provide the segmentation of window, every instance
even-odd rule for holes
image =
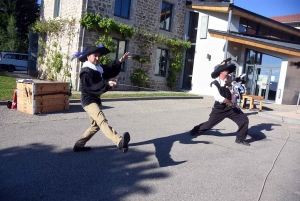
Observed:
[[[242,18],[240,19],[239,28],[239,33],[246,33],[247,29],[247,20],[246,20]]]
[[[196,43],[197,32],[198,22],[199,14],[195,12],[190,12],[190,16],[189,27],[188,33],[189,41],[192,43]]]
[[[120,17],[127,19],[129,19],[130,11],[131,0],[116,0],[115,2],[114,15]]]
[[[60,11],[61,1],[59,0],[55,0],[54,3],[54,18],[60,16]]]
[[[16,59],[16,55],[14,54],[5,54],[3,58],[10,59]]]
[[[123,40],[113,39],[113,40],[116,44],[116,49],[115,53],[110,53],[109,56],[112,60],[118,60],[123,56],[126,51],[127,42]],[[121,67],[121,71],[125,72],[125,63],[127,62],[123,62]]]
[[[242,18],[240,19],[239,28],[239,32],[241,33],[245,33],[253,35],[255,35],[257,30],[257,26],[258,24],[254,22],[246,20],[247,19]]]
[[[256,35],[257,27],[257,23],[250,21],[248,21],[247,32],[247,34]]]
[[[270,37],[278,39],[281,39],[282,37],[282,33],[281,32],[274,29],[272,29],[271,34],[271,36]]]
[[[27,61],[28,60],[28,56],[26,55],[18,55],[18,60],[22,60]]]
[[[166,30],[169,31],[171,30],[171,26],[172,10],[173,5],[172,7],[172,5],[165,2],[162,2],[162,6],[160,18],[160,29]]]
[[[270,37],[271,29],[269,27],[261,25],[259,29],[259,35],[265,37]]]
[[[158,48],[157,51],[156,60],[155,71],[155,75],[159,75],[165,77],[166,77],[167,66],[168,54],[168,50]]]

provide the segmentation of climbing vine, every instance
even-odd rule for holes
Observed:
[[[138,67],[134,71],[131,77],[131,80],[134,85],[141,86],[141,85],[148,86],[148,82],[149,78],[147,74],[148,70],[145,65],[151,63],[152,52],[152,48],[155,43],[167,45],[171,50],[171,55],[169,59],[169,66],[167,80],[167,84],[172,90],[174,87],[174,85],[178,79],[178,75],[181,70],[183,66],[183,57],[182,55],[183,51],[191,47],[191,43],[171,38],[166,38],[164,35],[147,32],[141,29],[135,29],[131,26],[121,23],[117,23],[111,18],[103,18],[98,14],[86,13],[80,21],[80,24],[90,31],[101,33],[101,37],[99,39],[96,43],[97,46],[100,42],[101,43],[113,52],[115,52],[115,45],[112,43],[113,41],[110,35],[113,32],[120,35],[124,39],[134,39],[138,44],[138,52],[140,53],[133,56],[133,60],[137,63]],[[110,59],[106,57],[103,57],[102,63],[106,63],[110,62]]]
[[[74,18],[70,19],[53,19],[42,21],[37,21],[31,28],[32,31],[39,34],[39,43],[40,49],[38,55],[39,63],[46,66],[45,71],[41,73],[40,78],[48,78],[52,80],[61,80],[65,81],[66,79],[71,77],[70,60],[71,49],[70,49],[75,35],[74,31],[75,27],[75,19]],[[62,42],[64,42],[67,41],[67,52],[62,54]]]

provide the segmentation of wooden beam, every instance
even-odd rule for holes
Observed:
[[[260,18],[257,16],[247,12],[243,12],[243,11],[237,9],[233,9],[232,13],[235,15],[257,22],[270,27],[273,28],[278,29],[285,32],[296,35],[296,36],[300,36],[300,34],[298,31],[286,28],[283,24],[283,26],[281,26],[277,23],[273,22]],[[196,10],[201,10],[218,12],[225,13],[229,13],[229,7],[219,6],[212,6],[194,5],[187,5],[186,8],[188,8]]]
[[[228,7],[212,6],[208,6],[192,5],[187,5],[186,7],[191,9],[200,10],[213,11],[218,12],[227,13],[229,12],[229,8]]]
[[[210,33],[211,36],[214,37],[227,40],[230,41],[242,44],[256,47],[264,49],[269,50],[286,54],[296,56],[300,56],[300,52],[295,51],[286,49],[280,47],[276,47],[271,45],[262,44],[258,42],[255,42],[243,39],[235,38],[230,36],[226,36],[219,34],[214,33]]]

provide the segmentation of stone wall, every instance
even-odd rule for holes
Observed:
[[[40,20],[59,19],[64,19],[69,18],[67,19],[75,18],[76,23],[73,31],[74,35],[70,41],[70,37],[66,36],[65,35],[58,39],[59,44],[61,47],[60,52],[65,54],[71,57],[75,52],[81,51],[79,44],[80,35],[82,32],[79,22],[83,14],[85,7],[85,1],[81,0],[61,0],[60,11],[60,15],[54,18],[54,0],[42,0],[40,16]],[[78,70],[79,70],[77,61],[70,62],[69,60],[71,74],[71,78],[67,78],[67,80],[61,80],[62,75],[57,78],[62,81],[68,81],[72,78],[72,83],[76,83],[78,80]],[[45,72],[46,65],[41,65],[38,61],[38,69],[40,74]],[[73,84],[75,90],[76,88],[76,84]],[[63,61],[66,62],[66,59]],[[52,44],[47,44],[50,45]]]
[[[101,17],[114,18],[116,22],[124,23],[132,26],[135,28],[140,28],[153,33],[162,34],[170,38],[174,38],[182,40],[184,35],[185,9],[186,0],[166,0],[166,2],[173,5],[173,13],[171,27],[171,31],[166,31],[159,29],[160,21],[160,16],[162,1],[158,0],[131,0],[130,19],[125,19],[114,16],[114,8],[115,0],[88,0],[87,11],[93,13],[98,13]],[[94,45],[100,35],[80,29],[79,21],[86,9],[86,0],[61,0],[61,18],[69,17],[70,16],[75,17],[78,22],[77,24],[78,28],[78,35],[76,35],[76,39],[72,45],[72,52],[76,52],[81,51],[83,47],[90,45]],[[149,74],[151,87],[162,90],[169,90],[166,84],[167,82],[166,77],[154,76],[156,54],[156,50],[158,47],[163,48],[167,48],[161,44],[154,44],[152,51],[152,60],[150,64],[145,65],[145,67],[149,68]],[[120,73],[119,78],[125,84],[131,84],[130,79],[131,74],[137,65],[134,61],[130,60],[126,62],[126,71]],[[46,19],[53,18],[54,6],[54,0],[44,0],[41,10],[41,18]],[[78,73],[80,70],[80,65],[76,62],[72,62],[73,69],[72,70],[72,80],[75,89],[78,81]],[[128,51],[133,55],[140,53],[135,40],[131,39],[128,42],[127,52]],[[83,39],[83,45],[82,46],[82,38]]]
[[[116,22],[124,23],[132,26],[137,29],[143,29],[149,32],[153,33],[164,34],[166,37],[179,39],[182,40],[184,33],[185,11],[185,0],[169,0],[165,2],[169,3],[173,5],[173,15],[172,20],[171,31],[164,31],[159,29],[160,19],[160,14],[162,3],[162,1],[154,0],[131,0],[131,6],[130,15],[129,19],[125,19],[115,16],[114,15],[114,8],[115,0],[107,0],[103,1],[95,0],[90,0],[88,7],[88,12],[97,13],[104,17],[114,18]],[[168,90],[166,77],[159,77],[154,75],[155,64],[156,54],[156,48],[160,47],[163,48],[167,48],[159,44],[155,44],[152,49],[151,63],[144,65],[144,68],[149,68],[148,75],[150,79],[150,84],[151,88],[162,90]],[[131,84],[130,79],[131,74],[138,64],[134,61],[127,61],[126,66],[126,72],[122,72],[118,77],[123,83],[128,85]],[[127,50],[133,55],[138,54],[140,50],[138,48],[137,42],[132,39],[129,41]],[[100,36],[94,34],[88,33],[85,39],[84,46],[93,45],[94,41]]]

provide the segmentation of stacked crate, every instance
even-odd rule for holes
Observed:
[[[17,81],[17,110],[24,113],[33,114],[53,112],[61,111],[69,109],[69,95],[70,97],[69,82],[42,81],[38,80],[28,82],[24,81]]]

